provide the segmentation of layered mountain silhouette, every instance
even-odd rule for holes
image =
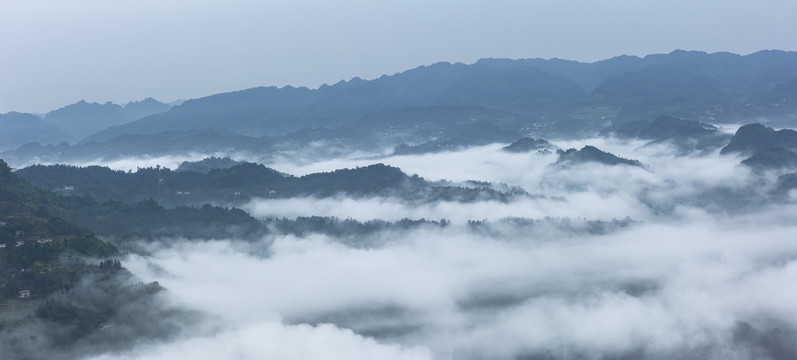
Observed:
[[[173,105],[166,104],[149,97],[143,100],[130,102],[123,106],[125,116],[131,120],[137,120],[150,115],[164,112],[170,109]]]
[[[763,51],[744,56],[726,53],[708,53],[693,51],[675,51],[671,53],[641,57],[621,56],[592,63],[585,63],[556,59],[483,59],[471,65],[439,63],[369,80],[357,78],[313,89],[290,87],[260,87],[192,99],[163,111],[168,106],[150,99],[126,105],[79,103],[51,112],[44,119],[57,125],[73,138],[88,143],[108,143],[107,148],[117,148],[116,143],[130,143],[130,135],[151,136],[202,131],[223,131],[221,137],[240,136],[251,138],[240,143],[267,142],[281,148],[301,147],[312,142],[325,142],[341,147],[365,149],[398,147],[398,153],[430,152],[494,141],[509,141],[523,136],[572,137],[591,135],[607,127],[620,132],[649,125],[652,131],[662,123],[660,116],[696,121],[691,125],[715,133],[699,123],[739,123],[761,118],[783,125],[797,122],[797,104],[794,94],[797,83],[797,52]],[[677,133],[649,139],[653,142],[665,137],[685,148],[708,149],[722,145],[720,136]],[[6,155],[16,158],[53,157],[51,152],[76,153],[80,151],[40,147],[28,147]],[[469,136],[473,129],[480,129],[481,136]],[[152,113],[136,121],[132,118]],[[188,147],[201,148],[200,143]]]
[[[57,109],[46,114],[44,120],[59,127],[75,139],[81,139],[106,128],[127,123],[150,115],[168,110],[171,106],[159,102],[151,98],[148,98],[139,102],[132,102],[122,106],[108,102],[102,104],[83,101]]]
[[[58,127],[45,121],[41,118],[35,115],[15,112],[10,112],[5,114],[0,114],[0,151],[4,151],[14,149],[28,143],[36,142],[42,144],[56,144],[62,142],[71,140],[73,138]]]
[[[483,59],[476,62],[495,68],[504,69],[522,65],[534,67],[552,74],[568,77],[574,81],[586,91],[591,93],[606,79],[626,73],[639,71],[654,65],[664,65],[672,69],[707,77],[741,90],[747,93],[759,93],[771,91],[774,87],[792,78],[797,77],[797,53],[774,50],[761,51],[747,55],[739,55],[725,52],[711,53],[695,51],[676,50],[668,54],[653,54],[642,57],[623,55],[600,61],[589,63],[558,59],[522,59],[518,60],[502,59]]]
[[[533,114],[545,113],[579,99],[586,95],[577,85],[567,78],[551,75],[534,68],[518,68],[498,70],[476,65],[448,64],[442,63],[368,81],[357,79],[313,90],[305,88],[283,87],[256,88],[187,101],[167,112],[155,115],[126,125],[110,128],[92,136],[90,140],[104,140],[126,133],[152,134],[164,131],[173,131],[209,127],[222,127],[234,133],[254,135],[280,135],[307,127],[334,127],[352,123],[372,113],[409,107],[444,106],[453,109],[463,106]]]
[[[98,134],[94,139],[108,139],[123,133],[155,133],[163,131],[220,126],[220,122],[227,121],[226,128],[232,132],[256,135],[276,135],[306,127],[320,126],[331,127],[353,122],[374,111],[412,106],[457,105],[481,106],[521,114],[544,114],[574,106],[583,99],[588,106],[608,106],[618,110],[626,104],[654,103],[665,104],[685,100],[727,107],[743,96],[755,82],[769,84],[757,86],[768,92],[780,84],[758,79],[778,69],[797,64],[797,54],[788,52],[762,52],[744,56],[724,53],[710,54],[699,52],[676,51],[665,55],[652,55],[642,58],[623,56],[591,64],[558,60],[482,60],[473,65],[439,63],[372,80],[354,79],[314,90],[303,88],[256,88],[191,100],[167,112]]]

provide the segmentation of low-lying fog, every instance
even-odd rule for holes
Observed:
[[[597,164],[583,164],[575,166],[551,166],[557,159],[557,154],[523,153],[519,154],[504,152],[498,144],[436,154],[386,157],[377,159],[339,159],[298,165],[280,161],[269,165],[281,171],[298,175],[364,166],[379,162],[398,167],[408,174],[417,174],[431,181],[448,180],[457,184],[469,180],[476,180],[521,187],[534,197],[518,199],[509,203],[489,202],[474,203],[440,202],[418,204],[407,204],[395,198],[370,198],[366,199],[332,198],[321,199],[297,198],[274,200],[256,199],[243,208],[257,217],[333,216],[363,220],[375,219],[396,220],[404,218],[448,219],[456,222],[511,217],[580,217],[605,220],[630,216],[636,219],[644,219],[665,208],[678,207],[683,202],[690,202],[708,189],[718,188],[737,189],[744,188],[764,175],[751,173],[749,169],[739,166],[740,158],[733,156],[719,156],[718,152],[678,157],[666,146],[644,146],[644,142],[635,142],[599,139],[555,143],[563,148],[579,148],[589,144],[622,157],[640,160],[646,167],[608,166]],[[768,191],[767,185],[758,187],[757,191]],[[767,184],[771,185],[775,181],[770,174]]]
[[[556,154],[509,154],[494,145],[441,154],[297,163],[279,161],[265,165],[295,175],[382,162],[433,181],[481,180],[521,187],[533,196],[507,202],[435,202],[411,204],[392,198],[351,198],[253,200],[244,209],[257,217],[334,216],[361,220],[448,219],[452,224],[370,234],[355,248],[343,239],[317,234],[302,236],[272,234],[255,243],[231,239],[197,241],[178,239],[146,245],[148,255],[130,255],[123,263],[145,281],[157,281],[167,289],[172,303],[207,313],[206,326],[185,330],[177,342],[145,344],[128,353],[103,355],[99,359],[247,359],[251,358],[318,359],[792,359],[797,353],[797,207],[794,196],[778,203],[761,204],[774,182],[774,174],[756,174],[739,165],[739,158],[711,153],[676,158],[667,147],[602,139],[554,143],[563,148],[593,145],[619,156],[641,160],[645,168],[591,164],[552,167]],[[600,231],[583,230],[593,220],[605,221]]]

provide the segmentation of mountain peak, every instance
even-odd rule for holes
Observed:
[[[642,167],[642,163],[637,160],[622,158],[608,152],[604,152],[596,147],[589,145],[585,145],[580,151],[573,148],[564,151],[562,150],[558,150],[559,158],[556,163],[557,164],[588,163],[590,162],[613,166],[616,165],[627,165],[631,166]]]

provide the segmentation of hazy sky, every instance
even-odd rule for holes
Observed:
[[[561,0],[487,1],[456,0],[422,1],[352,0],[328,1],[292,0],[234,0],[230,1],[180,0],[159,1],[149,0],[0,0],[0,111],[45,112],[80,100],[123,103],[150,96],[165,102],[264,85],[292,85],[313,87],[357,76],[368,79],[439,61],[471,63],[482,57],[530,58],[535,57],[592,61],[623,54],[645,55],[679,49],[732,52],[745,54],[764,49],[797,50],[797,22],[793,21],[797,3],[792,0],[682,0],[660,1],[618,0]]]

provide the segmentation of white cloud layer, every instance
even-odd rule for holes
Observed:
[[[737,206],[729,196],[764,200],[774,181],[774,174],[754,173],[738,165],[739,159],[713,153],[675,158],[667,148],[606,139],[591,139],[577,142],[559,142],[560,147],[579,147],[589,143],[624,157],[640,159],[646,168],[596,165],[550,166],[556,156],[503,153],[497,145],[431,155],[390,157],[378,160],[433,180],[486,180],[521,187],[545,198],[523,198],[506,203],[486,201],[472,203],[430,202],[413,205],[395,198],[352,198],[255,200],[244,208],[259,217],[335,216],[358,219],[453,219],[451,226],[382,231],[360,236],[357,243],[375,246],[351,247],[345,240],[321,234],[296,235],[272,234],[253,244],[233,239],[209,241],[172,240],[146,245],[149,255],[129,255],[125,266],[146,281],[157,281],[168,289],[172,302],[207,314],[214,331],[186,329],[180,341],[145,346],[130,353],[105,355],[104,360],[185,357],[208,358],[353,359],[513,359],[526,357],[603,359],[628,358],[782,359],[797,353],[793,340],[797,330],[797,290],[791,285],[797,276],[797,205],[792,198],[762,206]],[[340,160],[300,165],[280,164],[276,169],[299,174],[371,164],[369,160]],[[587,221],[627,218],[635,221],[608,231],[582,232],[576,228]],[[538,219],[533,225],[501,220],[508,217]],[[490,220],[481,228],[466,224],[468,220]],[[268,255],[257,250],[269,246]]]
[[[651,214],[655,207],[672,207],[695,199],[707,189],[719,187],[738,189],[746,187],[757,174],[753,174],[747,169],[738,165],[740,159],[733,156],[720,156],[716,153],[676,157],[667,146],[644,146],[643,142],[596,138],[576,141],[553,141],[564,148],[593,145],[622,157],[639,159],[646,168],[589,164],[570,167],[550,166],[557,160],[557,154],[517,154],[504,152],[499,144],[470,148],[462,151],[410,156],[390,156],[376,160],[362,159],[339,159],[316,162],[278,162],[267,164],[279,170],[297,175],[370,165],[379,162],[398,167],[408,174],[418,174],[430,181],[449,180],[456,182],[479,180],[521,187],[533,195],[543,195],[543,198],[519,198],[507,203],[488,201],[475,203],[439,202],[420,204],[408,204],[396,198],[375,198],[355,199],[343,197],[322,199],[298,198],[272,200],[255,199],[242,208],[257,217],[336,216],[364,221],[374,219],[397,220],[404,218],[448,219],[457,222],[486,219],[490,220],[508,217],[566,217],[608,220],[629,217],[642,221],[659,215]]]
[[[797,246],[792,239],[797,227],[792,224],[734,225],[734,221],[698,220],[694,221],[640,225],[606,235],[575,238],[489,237],[468,232],[460,227],[374,235],[388,245],[368,250],[349,248],[326,236],[274,237],[270,257],[253,256],[233,241],[186,243],[167,248],[154,248],[152,257],[132,257],[125,263],[147,281],[156,280],[169,289],[177,303],[212,314],[230,327],[213,336],[199,338],[218,359],[232,353],[258,357],[285,346],[286,358],[317,358],[288,348],[312,346],[316,337],[329,337],[332,343],[352,335],[333,328],[285,327],[274,321],[281,318],[287,323],[328,322],[413,349],[383,348],[365,340],[360,351],[386,351],[386,357],[427,356],[417,347],[429,349],[436,358],[511,358],[519,354],[552,351],[563,357],[566,352],[618,354],[644,349],[655,354],[672,354],[704,348],[715,349],[720,341],[728,341],[738,321],[747,321],[763,329],[783,323],[797,328],[797,312],[792,305],[797,299],[797,291],[788,285],[797,274]],[[177,354],[197,339],[162,346],[156,353]],[[253,347],[248,338],[260,333],[260,347]],[[284,336],[307,337],[283,342]],[[795,213],[793,207],[780,210]]]
[[[422,360],[431,359],[431,355],[427,350],[420,348],[403,349],[394,345],[383,345],[355,334],[351,330],[340,329],[329,323],[315,327],[307,325],[286,326],[276,322],[262,322],[237,329],[233,329],[212,335],[187,339],[164,346],[153,346],[140,349],[128,354],[118,355],[106,355],[95,358],[95,360],[152,359],[194,359],[198,360],[247,359],[338,359],[367,360],[374,359],[397,360]]]

